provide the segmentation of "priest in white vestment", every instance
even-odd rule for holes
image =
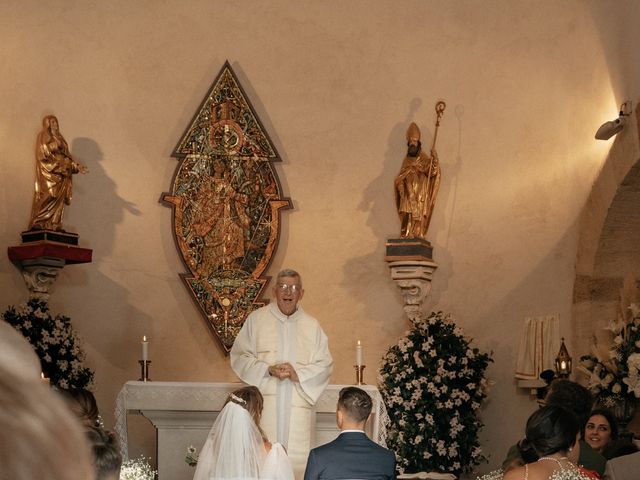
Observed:
[[[306,313],[298,303],[304,292],[299,274],[292,270],[284,270],[278,274],[274,291],[276,301],[253,312],[249,315],[237,337],[231,350],[231,366],[242,381],[258,387],[265,398],[261,426],[271,441],[279,442],[287,449],[296,477],[302,479],[315,428],[313,407],[328,384],[332,369],[333,361],[328,348],[328,340],[318,321]]]

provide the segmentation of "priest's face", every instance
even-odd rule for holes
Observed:
[[[274,289],[274,293],[279,310],[285,315],[290,316],[296,311],[298,302],[302,297],[304,292],[299,277],[282,276],[278,278]]]

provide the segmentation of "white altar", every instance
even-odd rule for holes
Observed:
[[[127,414],[142,415],[152,423],[156,430],[156,443],[158,467],[158,480],[191,480],[195,469],[186,465],[185,460],[187,447],[191,445],[200,450],[213,423],[229,393],[243,385],[238,383],[141,382],[136,380],[125,383],[117,398],[115,415],[116,419],[116,431],[120,440],[123,458],[128,459]],[[335,422],[335,412],[339,391],[346,385],[329,385],[316,404],[316,430],[310,434],[316,438],[311,442],[313,446],[321,445],[334,439],[340,433]],[[375,386],[363,385],[359,386],[369,393],[373,400],[372,414],[367,426],[367,434],[379,444],[386,446],[386,427],[388,420],[386,410],[380,394]]]

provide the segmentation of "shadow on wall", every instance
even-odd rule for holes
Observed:
[[[377,337],[393,339],[389,343],[394,343],[399,330],[407,327],[408,323],[402,308],[403,302],[402,297],[390,277],[388,266],[384,260],[386,238],[399,238],[400,224],[395,206],[393,180],[400,170],[406,150],[405,134],[410,122],[414,120],[416,112],[420,108],[422,101],[415,97],[411,102],[405,120],[396,124],[389,134],[382,171],[364,190],[358,209],[368,213],[367,224],[378,242],[375,250],[358,257],[353,257],[346,261],[343,269],[344,277],[342,284],[354,299],[355,303],[365,306],[364,317],[382,325],[383,331],[376,332]],[[395,299],[397,306],[397,316],[392,319],[380,318],[380,312],[386,311],[386,305],[391,299]],[[370,331],[371,325],[358,327],[363,331]],[[368,288],[361,288],[364,284]],[[353,286],[358,285],[358,290]],[[400,321],[402,326],[397,326]]]
[[[93,250],[93,264],[74,268],[74,275],[64,279],[64,286],[82,294],[85,301],[76,303],[72,317],[75,326],[88,343],[101,357],[110,361],[114,367],[129,376],[135,372],[139,351],[139,338],[151,329],[152,320],[130,303],[128,290],[100,271],[102,263],[113,254],[116,225],[122,222],[125,212],[138,216],[141,214],[136,206],[117,195],[115,182],[108,176],[102,166],[103,156],[98,144],[91,138],[76,138],[72,144],[73,157],[88,167],[89,173],[73,184],[77,194],[82,198],[82,208],[74,204],[74,217],[81,228],[77,228],[81,243]],[[96,380],[100,383],[100,368],[95,359],[88,359],[96,368]],[[126,336],[120,328],[124,321],[127,326]],[[110,400],[114,400],[117,392],[110,392]],[[112,354],[116,351],[123,352],[117,356]]]
[[[415,121],[421,128],[421,138],[425,151],[431,148],[435,115],[431,107],[421,115],[417,115],[423,102],[420,98],[414,98],[409,104],[405,118],[394,125],[389,133],[382,171],[364,190],[357,209],[368,213],[366,224],[378,241],[374,251],[347,260],[343,269],[344,277],[342,285],[350,292],[356,304],[364,306],[364,318],[369,319],[369,325],[357,326],[361,331],[372,331],[373,326],[380,326],[381,330],[376,332],[376,338],[390,338],[390,344],[395,343],[397,336],[410,325],[403,311],[403,299],[399,290],[391,279],[388,264],[384,261],[386,239],[400,238],[400,223],[395,202],[394,180],[400,171],[407,150],[406,133],[411,122]],[[434,214],[437,218],[432,222],[431,229],[436,225],[444,225],[445,213],[442,208],[448,204],[447,198],[452,190],[450,184],[455,173],[450,172],[449,167],[445,165],[443,169],[445,188],[441,182],[441,189],[437,199]],[[440,251],[436,246],[434,254],[439,265],[443,257],[445,262],[451,263],[445,250]],[[380,318],[381,312],[389,311],[389,305],[392,301],[396,306],[394,318]],[[436,271],[437,282],[449,282],[442,272]],[[428,304],[433,303],[434,299],[428,297],[425,303],[425,311]],[[445,268],[443,272],[448,272],[450,268]]]
[[[462,166],[462,156],[461,149],[463,138],[463,126],[464,106],[457,104],[454,108],[455,122],[457,129],[457,148],[453,160],[439,154],[439,158],[441,162],[442,176],[439,194],[436,203],[432,220],[432,225],[440,225],[447,230],[442,236],[443,242],[436,241],[437,236],[432,233],[431,237],[434,250],[434,259],[438,266],[434,276],[435,280],[431,293],[427,300],[428,305],[438,305],[441,295],[447,291],[449,281],[453,274],[453,259],[448,248],[452,226],[454,223],[457,204],[457,198],[459,179]],[[454,122],[451,120],[448,134],[452,136],[456,133],[454,129]],[[444,118],[440,128],[444,128]],[[438,144],[435,149],[438,150]]]
[[[82,227],[79,231],[80,236],[94,252],[93,264],[82,269],[80,275],[75,275],[70,279],[73,283],[64,285],[87,293],[86,302],[79,303],[76,307],[79,324],[75,325],[83,332],[83,338],[104,357],[112,361],[114,366],[120,369],[129,370],[137,361],[139,339],[152,328],[152,319],[133,306],[128,299],[129,295],[127,289],[101,272],[100,265],[113,254],[116,226],[123,221],[125,212],[138,216],[142,214],[136,206],[117,195],[115,182],[107,175],[102,165],[103,155],[98,145],[92,138],[78,138],[73,140],[72,149],[74,157],[88,167],[89,173],[74,185],[83,198],[81,217],[75,216]],[[121,330],[109,330],[121,325],[121,320],[126,320],[127,328],[126,336]],[[117,323],[107,322],[107,318],[119,318]],[[115,350],[122,351],[122,355],[112,355]],[[103,323],[96,329],[96,321]]]
[[[110,272],[109,264],[116,263],[110,260],[114,252],[117,225],[122,223],[126,214],[142,215],[136,205],[118,196],[116,182],[110,178],[103,167],[104,157],[99,145],[94,139],[80,137],[73,140],[71,150],[74,158],[88,167],[89,172],[73,184],[78,197],[82,197],[82,207],[78,206],[77,197],[73,206],[75,222],[82,227],[77,228],[81,244],[93,250],[93,264],[74,267],[74,274],[63,280],[64,286],[83,296],[83,300],[74,304],[74,311],[71,318],[74,325],[89,347],[87,364],[95,370],[95,394],[107,426],[114,425],[113,406],[122,385],[130,380],[137,380],[139,376],[140,339],[153,330],[153,319],[135,306],[127,288],[102,271]],[[145,438],[144,445],[153,445],[154,430],[146,425],[136,425],[130,425],[130,434],[137,438]],[[153,448],[149,447],[143,452],[147,456],[154,456]],[[127,246],[137,241],[130,237],[123,245]],[[135,173],[133,165],[130,172]],[[52,300],[57,300],[54,293]]]
[[[358,210],[369,212],[367,225],[379,241],[375,251],[346,261],[344,272],[344,285],[349,289],[352,285],[373,284],[372,288],[358,291],[387,292],[396,299],[398,307],[398,317],[404,317],[402,296],[390,277],[388,266],[384,260],[386,239],[400,237],[400,224],[395,203],[394,179],[399,172],[406,153],[406,130],[413,120],[420,126],[423,149],[428,152],[432,146],[435,114],[432,108],[428,108],[421,118],[416,118],[423,101],[415,97],[409,104],[407,114],[404,120],[395,124],[389,133],[382,171],[365,189]],[[454,112],[457,120],[458,146],[454,161],[441,155],[442,180],[428,236],[434,247],[434,259],[439,267],[434,276],[434,284],[438,285],[425,301],[425,312],[429,305],[437,305],[440,294],[446,291],[446,286],[452,273],[452,259],[447,249],[450,229],[456,203],[458,178],[462,163],[461,149],[463,106],[456,106]],[[353,297],[366,307],[366,318],[375,319],[384,308],[382,303],[389,300],[389,296],[371,295],[365,298],[357,298],[361,293],[352,288]],[[449,230],[446,234],[444,243],[431,240],[436,237],[434,229],[448,224]]]

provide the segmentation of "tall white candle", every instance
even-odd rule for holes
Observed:
[[[356,365],[358,366],[362,366],[363,362],[363,348],[360,340],[357,341],[356,352]]]
[[[143,336],[142,343],[141,341],[142,347],[142,359],[143,361],[147,361],[148,359],[148,349],[149,343],[147,340],[146,336]]]

